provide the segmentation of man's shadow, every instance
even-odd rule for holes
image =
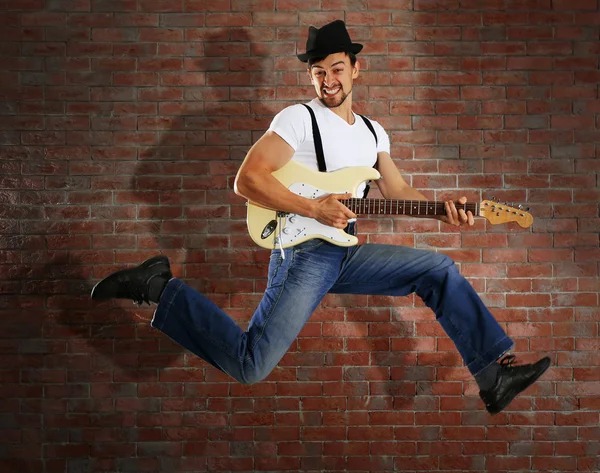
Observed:
[[[173,273],[199,290],[208,293],[213,301],[226,309],[232,306],[231,295],[240,289],[237,283],[246,284],[244,292],[253,292],[256,288],[245,278],[266,275],[268,254],[255,249],[246,233],[244,201],[233,194],[233,179],[241,160],[252,144],[253,131],[260,126],[248,119],[253,100],[259,100],[265,88],[260,86],[269,63],[265,58],[255,56],[249,33],[244,28],[212,30],[203,39],[203,56],[190,46],[181,59],[186,72],[175,71],[164,74],[164,80],[173,84],[199,84],[181,87],[181,102],[157,102],[157,116],[138,116],[138,130],[126,133],[139,143],[152,137],[148,146],[137,145],[137,160],[109,163],[115,177],[114,186],[106,183],[106,189],[116,191],[116,205],[92,206],[89,225],[92,233],[111,233],[100,250],[62,252],[46,264],[42,273],[48,276],[48,281],[30,281],[28,290],[46,293],[49,318],[58,324],[47,327],[48,335],[68,338],[74,353],[85,354],[83,381],[90,382],[101,379],[101,371],[115,369],[115,382],[155,382],[161,379],[159,368],[191,366],[198,369],[206,366],[175,343],[150,326],[153,310],[145,305],[135,309],[131,301],[113,300],[102,302],[91,301],[90,292],[95,282],[117,270],[137,265],[148,257],[161,253],[169,257]],[[231,310],[242,324],[249,320],[248,311],[239,304]],[[151,93],[141,87],[140,94]]]
[[[138,248],[144,248],[138,260],[160,253],[169,257],[173,275],[204,294],[230,315],[243,327],[248,323],[253,311],[247,303],[249,293],[260,292],[261,281],[253,281],[249,278],[266,278],[269,254],[252,243],[248,235],[245,220],[245,200],[234,194],[233,187],[235,175],[243,159],[257,137],[256,133],[264,132],[272,117],[255,112],[256,105],[274,84],[269,84],[269,75],[273,73],[274,61],[267,57],[257,56],[252,32],[243,28],[210,30],[203,38],[204,55],[200,57],[186,56],[181,80],[196,84],[182,88],[182,101],[158,103],[160,122],[149,121],[147,125],[156,138],[156,143],[139,150],[137,162],[123,163],[122,174],[127,175],[129,192],[137,204]],[[209,366],[155,330],[151,329],[160,339],[161,347],[176,356],[184,355],[186,366],[205,367]],[[231,380],[218,372],[214,370],[218,379]]]

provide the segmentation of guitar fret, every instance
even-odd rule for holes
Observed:
[[[419,216],[428,216],[445,215],[445,211],[444,202],[433,201],[409,200],[393,199],[389,200],[383,199],[360,199],[352,198],[343,202],[352,210],[358,214],[396,215]],[[480,216],[481,207],[479,202],[456,205],[466,212],[471,211],[474,216]]]

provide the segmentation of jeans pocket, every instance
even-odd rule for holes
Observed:
[[[307,251],[315,250],[326,243],[323,239],[318,238],[314,238],[294,246],[294,251],[297,253],[301,253]]]
[[[292,257],[292,252],[288,249],[284,250],[286,254],[285,258],[282,257],[280,250],[274,250],[271,252],[269,264],[268,275],[268,282],[267,286],[270,287],[276,286],[281,284],[284,278],[286,272],[289,265],[290,260]]]

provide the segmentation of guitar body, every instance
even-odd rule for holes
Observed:
[[[250,236],[257,245],[267,249],[284,248],[290,247],[314,238],[320,238],[340,246],[352,246],[357,244],[358,239],[342,230],[324,225],[313,219],[296,214],[285,214],[248,202],[247,223]],[[306,198],[315,199],[327,194],[351,193],[353,197],[357,197],[357,190],[362,183],[368,180],[375,180],[380,178],[379,172],[371,167],[350,167],[331,172],[323,173],[315,171],[291,159],[286,165],[273,173],[274,177],[291,191]]]

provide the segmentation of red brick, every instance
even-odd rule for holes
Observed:
[[[39,0],[23,0],[0,20],[11,32],[2,49],[0,83],[6,84],[0,120],[3,166],[1,262],[11,278],[0,284],[7,363],[17,363],[23,370],[5,369],[1,376],[8,384],[3,410],[9,426],[5,436],[48,448],[11,449],[24,462],[2,464],[11,471],[42,471],[41,455],[48,452],[47,471],[65,471],[68,457],[90,456],[90,469],[137,471],[276,470],[462,470],[596,470],[597,463],[581,446],[597,439],[598,326],[598,173],[597,27],[596,1],[488,2],[486,10],[476,1],[371,2],[365,11],[344,0],[326,2],[187,0],[181,2],[53,0],[45,13]],[[149,327],[152,312],[106,302],[91,310],[84,283],[162,251],[170,256],[176,276],[185,275],[245,328],[266,284],[268,252],[256,249],[246,232],[244,200],[231,192],[234,176],[247,151],[283,107],[315,95],[295,54],[304,47],[307,26],[337,18],[342,10],[355,40],[365,44],[361,78],[354,92],[356,109],[378,120],[390,132],[393,158],[404,176],[433,200],[453,198],[463,188],[471,201],[491,194],[532,208],[534,224],[529,229],[477,220],[474,228],[455,229],[434,220],[378,218],[362,219],[360,241],[439,249],[454,258],[505,329],[517,340],[516,352],[556,353],[556,365],[503,415],[485,418],[476,386],[442,327],[418,297],[328,295],[266,382],[242,386]],[[142,459],[115,460],[135,453],[126,437],[138,419]],[[78,443],[62,448],[70,427],[82,430]],[[94,323],[101,310],[108,325]],[[14,324],[26,313],[31,324]],[[53,428],[41,435],[40,423]]]

